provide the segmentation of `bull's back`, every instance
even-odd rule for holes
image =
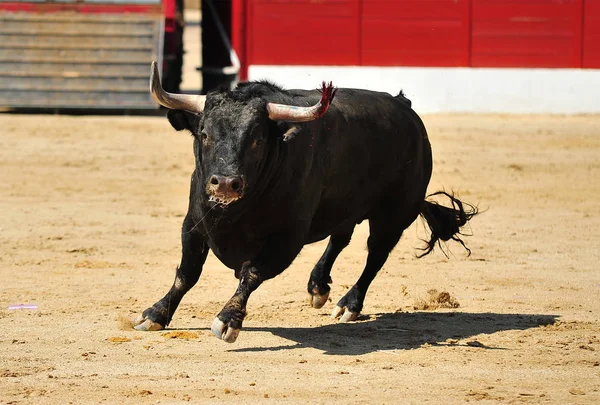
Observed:
[[[311,232],[314,236],[329,234],[337,228],[346,227],[367,218],[387,200],[392,200],[399,205],[422,202],[431,173],[431,151],[426,131],[421,120],[411,108],[407,99],[394,98],[390,94],[350,89],[340,89],[330,111],[321,120],[320,142],[315,142],[315,147],[320,147],[321,167],[316,167],[314,181],[322,185],[319,203],[313,217]]]

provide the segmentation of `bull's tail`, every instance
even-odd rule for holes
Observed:
[[[471,252],[459,236],[465,234],[461,232],[462,227],[474,216],[479,212],[477,207],[461,201],[453,195],[443,191],[439,191],[428,196],[426,198],[442,195],[448,197],[452,204],[452,208],[443,206],[436,202],[425,200],[422,207],[420,214],[427,224],[431,233],[429,242],[425,240],[427,245],[421,249],[424,252],[417,256],[422,257],[430,253],[434,248],[437,242],[441,246],[441,241],[447,241],[451,239],[460,243],[467,251],[470,256]]]

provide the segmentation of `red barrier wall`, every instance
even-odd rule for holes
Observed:
[[[458,66],[493,67],[600,68],[600,0],[232,0],[237,6],[239,24],[234,28],[244,56],[242,64],[285,65],[358,65],[381,66]]]
[[[417,66],[466,66],[469,62],[469,0],[381,0],[362,1],[361,45],[360,43],[362,65]]]
[[[323,0],[319,1],[305,0],[248,0],[248,40],[247,55],[251,64],[306,65],[314,64],[337,65],[355,65],[360,64],[359,46],[359,0]]]
[[[583,39],[583,68],[600,68],[600,0],[584,0]]]
[[[472,8],[472,42],[471,53],[472,67],[581,67],[582,43],[582,0],[474,0]]]

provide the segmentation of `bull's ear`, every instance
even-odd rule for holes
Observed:
[[[201,116],[199,114],[186,111],[178,110],[169,110],[167,114],[167,118],[174,129],[178,131],[187,130],[194,134],[198,129]]]
[[[302,128],[297,124],[280,121],[277,124],[277,132],[283,141],[286,142],[292,140],[295,136],[301,132]]]

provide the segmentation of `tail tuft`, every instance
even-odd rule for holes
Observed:
[[[425,200],[420,214],[427,224],[431,233],[430,240],[426,242],[426,247],[422,248],[423,253],[417,256],[420,258],[427,255],[432,252],[437,242],[441,246],[441,241],[447,241],[451,239],[460,243],[467,251],[470,256],[471,250],[467,247],[459,235],[466,235],[460,230],[473,216],[477,215],[479,211],[477,207],[461,201],[452,194],[443,191],[439,191],[430,195],[426,198],[441,195],[448,197],[452,204],[452,208],[443,206],[436,202]],[[447,257],[448,255],[444,252]]]

